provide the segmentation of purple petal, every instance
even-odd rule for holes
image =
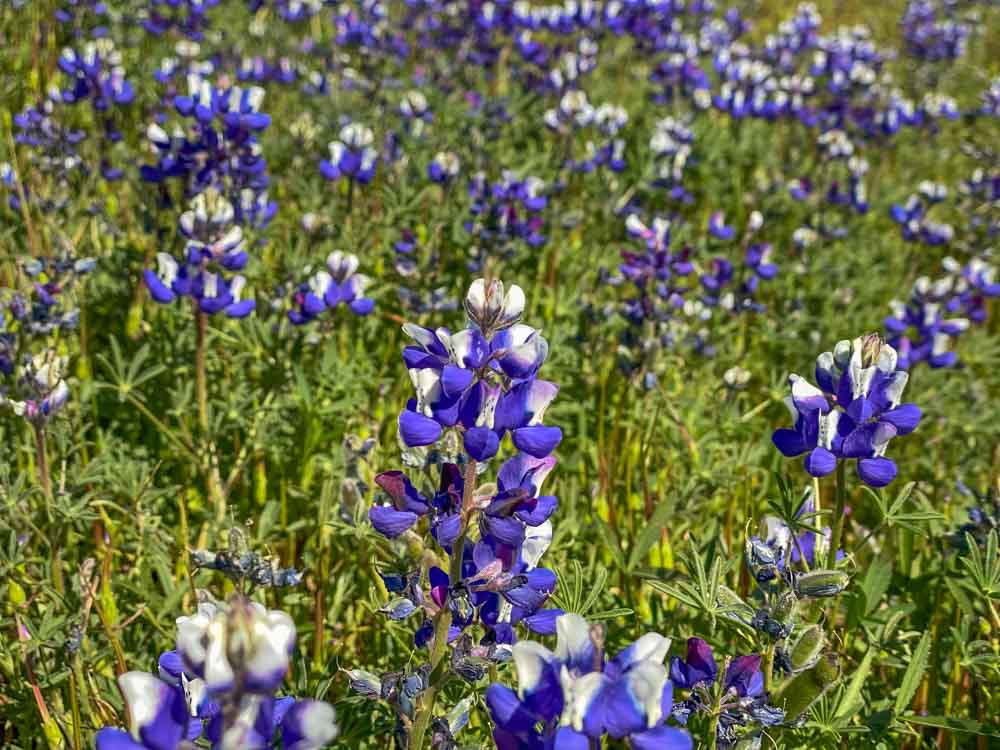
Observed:
[[[418,413],[410,409],[406,409],[399,416],[399,433],[405,444],[410,447],[429,445],[434,443],[441,437],[442,427],[433,419]]]
[[[632,734],[629,739],[630,747],[634,750],[691,750],[693,743],[691,736],[685,731],[664,725],[660,725],[642,732]]]
[[[831,473],[836,467],[836,456],[828,450],[821,447],[817,447],[810,452],[806,457],[804,461],[805,468],[809,474],[815,477],[822,477]]]
[[[890,459],[883,457],[859,459],[857,469],[860,478],[870,487],[884,487],[893,481],[897,474],[896,464]]]
[[[889,411],[883,413],[880,418],[896,427],[897,435],[906,435],[913,431],[918,425],[922,416],[921,409],[914,404],[903,404],[898,407]]]
[[[418,514],[408,511],[399,511],[390,506],[374,506],[369,511],[369,519],[375,529],[388,538],[396,538],[417,523],[419,518]]]
[[[791,429],[783,428],[775,431],[772,435],[772,441],[781,453],[787,457],[794,457],[800,455],[805,452],[808,448],[799,432]]]
[[[534,457],[540,459],[549,456],[562,440],[562,433],[560,427],[554,427],[539,425],[514,430],[512,434],[513,443],[517,448]]]
[[[476,461],[485,461],[495,456],[499,448],[499,438],[493,430],[485,427],[476,427],[465,431],[464,442],[465,451]]]

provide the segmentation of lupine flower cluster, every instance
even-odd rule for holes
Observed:
[[[498,750],[541,747],[576,749],[601,746],[605,739],[627,742],[635,750],[690,750],[694,745],[687,732],[667,724],[673,712],[673,666],[669,673],[664,661],[672,641],[655,632],[643,635],[612,658],[607,657],[604,633],[600,626],[592,625],[579,615],[563,614],[556,620],[557,644],[554,652],[534,641],[523,641],[513,645],[512,654],[517,673],[517,690],[495,683],[487,691],[486,700],[494,725],[493,736]]]
[[[325,702],[274,696],[285,677],[295,645],[296,628],[288,614],[267,608],[238,594],[221,603],[204,594],[195,615],[177,618],[176,649],[160,655],[157,675],[133,670],[117,678],[130,718],[129,730],[106,727],[97,733],[96,750],[181,750],[201,740],[206,742],[215,750],[261,749],[318,750],[334,740],[338,733],[334,708]]]
[[[76,330],[79,323],[79,311],[75,304],[74,291],[83,277],[94,269],[96,262],[87,258],[53,257],[25,260],[20,266],[30,282],[27,289],[0,289],[0,373],[3,383],[0,387],[0,405],[8,406],[16,415],[36,425],[43,425],[65,405],[70,394],[66,378],[68,358],[59,352],[54,341],[59,335]]]
[[[513,253],[515,244],[520,241],[532,248],[538,248],[546,242],[545,227],[543,212],[548,203],[545,183],[537,177],[531,176],[520,178],[510,171],[504,171],[500,180],[491,183],[484,173],[478,173],[470,180],[468,191],[472,201],[471,212],[473,218],[465,223],[465,228],[472,235],[475,245],[469,253],[473,255],[468,264],[471,271],[480,270],[486,259],[492,255],[507,256]]]
[[[537,376],[548,354],[548,344],[538,331],[520,322],[526,302],[520,287],[479,279],[472,284],[464,302],[469,326],[454,333],[443,327],[433,330],[408,323],[403,329],[414,342],[402,354],[416,392],[398,418],[399,437],[405,449],[404,459],[416,472],[388,471],[375,477],[382,494],[368,514],[373,527],[388,539],[423,537],[448,564],[410,573],[382,574],[383,583],[393,597],[382,610],[393,620],[419,615],[424,620],[414,636],[417,647],[428,645],[440,653],[442,637],[452,644],[450,660],[455,674],[474,682],[484,673],[476,664],[507,659],[519,624],[536,633],[552,633],[561,610],[543,607],[556,584],[554,572],[537,566],[552,538],[551,516],[558,504],[554,496],[541,494],[542,483],[557,461],[551,454],[562,439],[561,429],[543,424],[544,414],[559,388]],[[407,691],[390,689],[399,718],[413,719],[412,698],[427,689],[426,676],[417,672]],[[482,483],[480,477],[498,457],[508,435],[513,453],[495,469],[496,483]],[[385,691],[369,688],[367,693],[376,698]],[[471,638],[478,631],[478,644]]]
[[[150,125],[147,134],[157,158],[156,164],[141,166],[142,179],[152,183],[163,183],[175,179],[180,182],[185,198],[192,198],[212,187],[232,203],[236,219],[241,225],[262,229],[271,221],[277,209],[277,204],[268,199],[267,189],[269,182],[266,162],[256,135],[270,125],[270,117],[259,110],[264,96],[264,89],[217,86],[196,72],[188,75],[188,94],[173,96],[173,108],[190,123],[186,129],[178,127],[169,133],[157,123]]]
[[[680,723],[686,724],[692,713],[718,711],[715,746],[724,750],[735,747],[740,739],[750,736],[762,726],[766,727],[781,724],[785,717],[784,712],[770,705],[765,691],[760,655],[754,654],[727,659],[721,676],[711,648],[703,639],[693,637],[688,640],[686,658],[672,657],[668,676],[676,688],[688,691],[686,698],[674,704],[671,709],[672,716]]]
[[[816,359],[815,377],[819,387],[794,374],[790,377],[791,395],[785,400],[795,422],[794,427],[778,429],[772,436],[773,442],[786,457],[793,457],[805,454],[804,467],[814,477],[826,476],[835,470],[839,461],[856,460],[858,476],[869,486],[882,487],[892,482],[897,473],[896,463],[884,455],[892,437],[911,433],[918,426],[922,413],[915,404],[901,403],[902,394],[908,379],[908,373],[899,367],[897,351],[875,333],[857,339],[840,341],[832,352],[825,352]]]
[[[194,41],[201,41],[209,25],[208,11],[219,4],[219,0],[150,0],[141,24],[148,34],[158,36],[173,33]]]
[[[889,337],[888,341],[899,353],[899,368],[906,369],[919,362],[927,362],[931,368],[945,368],[955,366],[958,362],[953,342],[972,326],[982,324],[986,318],[986,298],[1000,296],[1000,283],[996,279],[996,268],[980,259],[974,258],[964,265],[950,256],[941,261],[946,274],[933,280],[925,276],[920,277],[914,282],[909,300],[905,302],[895,300],[889,303],[891,313],[884,321]]]
[[[64,125],[60,119],[60,112],[56,105],[62,103],[61,94],[56,90],[36,106],[29,107],[14,117],[13,122],[15,130],[14,139],[17,144],[28,146],[30,164],[51,180],[45,187],[46,192],[40,195],[30,192],[26,182],[7,165],[5,181],[10,187],[10,196],[8,201],[12,207],[20,207],[20,190],[46,210],[59,210],[68,204],[71,184],[90,171],[80,152],[80,144],[86,139],[86,133],[82,130]]]
[[[903,239],[908,242],[919,242],[932,246],[948,244],[954,237],[954,229],[950,224],[933,221],[928,214],[932,207],[944,201],[948,193],[947,188],[942,184],[925,181],[920,184],[918,192],[910,197],[905,204],[894,204],[890,210],[891,217],[901,228]]]
[[[165,251],[157,254],[157,271],[147,269],[144,273],[145,282],[153,299],[160,304],[169,304],[179,297],[191,297],[200,312],[212,315],[223,311],[229,318],[242,318],[250,314],[255,307],[255,300],[241,298],[246,282],[242,275],[228,273],[243,270],[248,260],[242,228],[236,222],[236,211],[230,200],[212,186],[192,198],[189,210],[182,214],[179,221],[180,230],[187,241],[186,251],[181,261]]]
[[[302,283],[293,295],[293,307],[288,313],[289,320],[295,325],[301,325],[314,320],[326,309],[334,310],[343,303],[354,315],[363,316],[369,314],[374,308],[374,301],[364,296],[365,291],[369,284],[369,279],[362,274],[357,273],[359,262],[355,255],[334,251],[327,257],[326,268],[315,273],[307,281]]]
[[[371,128],[357,122],[344,125],[339,134],[339,139],[329,144],[329,159],[320,161],[320,171],[326,180],[346,180],[350,186],[356,183],[367,184],[373,179],[377,165],[377,153],[373,147],[374,136]]]
[[[765,307],[758,297],[760,283],[774,278],[779,269],[772,259],[771,245],[757,239],[764,222],[761,212],[752,211],[742,235],[738,236],[735,227],[726,224],[722,211],[711,214],[706,228],[707,242],[718,249],[735,240],[743,253],[740,262],[722,253],[699,262],[698,254],[689,245],[675,251],[670,248],[673,223],[664,217],[655,217],[648,226],[637,214],[628,214],[625,228],[631,237],[645,245],[644,254],[624,249],[618,275],[605,275],[604,280],[612,286],[630,285],[638,294],[621,301],[618,312],[629,323],[620,341],[629,358],[622,362],[627,371],[643,370],[646,386],[652,386],[657,379],[651,369],[657,351],[686,347],[706,356],[714,356],[715,349],[708,333],[708,323],[716,310],[727,316],[763,311]]]
[[[900,23],[907,51],[916,56],[932,62],[957,59],[964,54],[970,27],[955,18],[954,10],[956,3],[946,0],[909,0]]]
[[[623,108],[605,103],[597,107],[591,105],[585,92],[580,90],[570,90],[563,94],[558,106],[544,112],[545,125],[564,139],[563,150],[566,156],[564,166],[573,171],[587,173],[603,165],[614,172],[620,172],[625,168],[624,153],[624,141],[617,137],[628,121],[628,113]],[[591,129],[596,129],[605,142],[596,144],[592,138],[585,141],[585,154],[583,158],[576,158],[571,151],[576,137]]]

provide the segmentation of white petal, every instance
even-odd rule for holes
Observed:
[[[522,698],[539,686],[544,667],[552,661],[553,655],[549,650],[540,644],[532,641],[520,641],[512,647],[512,655],[518,677],[518,696]]]

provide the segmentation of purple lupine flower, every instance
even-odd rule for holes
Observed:
[[[404,95],[399,105],[399,112],[403,119],[406,132],[415,138],[419,138],[423,133],[426,124],[433,121],[433,116],[426,98],[422,92],[413,89]]]
[[[208,26],[207,10],[219,4],[219,0],[150,0],[142,25],[147,32],[154,36],[161,36],[174,30],[192,41],[201,41]]]
[[[336,738],[338,731],[334,709],[324,702],[273,696],[287,670],[295,638],[295,626],[284,612],[271,611],[238,595],[223,604],[209,598],[202,600],[195,615],[177,619],[176,650],[161,654],[156,675],[132,671],[119,676],[119,685],[127,706],[130,723],[129,731],[107,727],[97,732],[97,750],[178,750],[207,741],[214,750],[233,750],[240,748],[318,750]]]
[[[540,458],[549,454],[562,437],[558,428],[543,428],[540,422],[545,406],[556,393],[545,389],[552,385],[533,379],[548,353],[548,343],[533,328],[517,323],[524,308],[524,294],[518,286],[505,291],[502,285],[487,285],[481,279],[471,286],[465,307],[474,326],[452,334],[446,329],[431,330],[408,323],[403,329],[417,344],[406,348],[404,356],[417,395],[399,417],[400,435],[406,445],[413,447],[437,442],[443,429],[455,427],[461,430],[466,449],[477,460],[486,460],[496,453],[500,441],[509,429],[516,446]],[[513,379],[506,394],[495,381],[500,374]]]
[[[726,660],[721,688],[722,696],[715,740],[717,747],[728,749],[734,747],[738,734],[733,729],[754,725],[765,727],[784,723],[784,712],[770,704],[769,697],[765,690],[760,655],[752,654]],[[719,677],[719,669],[710,646],[702,639],[693,637],[688,640],[686,659],[672,657],[670,667],[670,678],[677,688],[688,690],[688,697],[672,705],[672,715],[679,723],[686,724],[692,713],[713,711],[716,703],[713,694],[714,685]]]
[[[277,205],[267,199],[268,167],[256,136],[270,125],[271,118],[260,110],[264,95],[264,89],[215,86],[201,73],[189,72],[187,93],[172,97],[172,106],[185,120],[186,127],[175,127],[169,134],[157,121],[150,125],[146,133],[157,159],[155,164],[143,165],[140,170],[143,180],[154,184],[176,179],[181,181],[186,196],[193,197],[213,187],[233,204],[235,217],[240,224],[263,228],[275,213]]]
[[[901,397],[908,378],[906,371],[898,368],[898,353],[874,334],[851,341],[845,340],[838,343],[833,352],[825,352],[817,358],[815,373],[819,388],[794,373],[790,378],[791,396],[785,400],[795,420],[795,427],[778,429],[772,436],[773,442],[785,456],[792,457],[807,454],[803,465],[812,476],[821,477],[831,473],[839,460],[856,460],[859,477],[871,487],[886,486],[896,477],[896,464],[884,455],[889,442],[894,436],[909,434],[919,425],[922,411],[914,404],[900,404]]]
[[[537,177],[529,176],[522,179],[506,169],[498,182],[490,183],[484,173],[478,173],[470,180],[468,192],[472,199],[471,212],[473,219],[465,224],[466,230],[481,243],[475,247],[476,254],[469,265],[472,270],[480,269],[490,251],[511,254],[515,242],[520,241],[533,248],[541,247],[545,242],[543,212],[548,203],[545,183]]]
[[[488,632],[481,646],[513,643],[518,623],[539,634],[552,631],[558,611],[543,607],[555,587],[555,573],[538,565],[552,538],[551,516],[558,506],[557,498],[541,493],[542,482],[557,462],[551,455],[563,437],[559,428],[542,424],[545,412],[559,390],[555,384],[537,378],[549,348],[544,338],[534,329],[520,322],[526,303],[521,287],[478,279],[470,287],[464,303],[469,325],[459,332],[407,324],[403,329],[413,342],[403,350],[403,358],[416,392],[398,417],[399,434],[411,465],[424,464],[430,474],[439,473],[438,487],[430,490],[400,471],[380,473],[375,481],[382,491],[368,518],[377,531],[390,540],[423,530],[448,556],[461,561],[461,577],[432,566],[428,571],[429,590],[425,594],[419,582],[392,589],[401,596],[385,605],[388,616],[407,617],[422,612],[426,618],[414,637],[421,648],[434,636],[434,621],[447,606],[451,615],[450,642],[476,623]],[[496,485],[489,488],[467,484],[497,455],[509,435],[514,451],[497,469]],[[474,543],[464,534],[472,523],[478,526],[478,540]],[[487,658],[498,659],[508,652],[490,650]]]
[[[949,224],[936,222],[930,218],[929,212],[932,207],[945,199],[948,190],[942,185],[926,181],[919,186],[918,192],[910,196],[905,204],[893,204],[890,209],[890,216],[901,228],[903,239],[908,242],[918,241],[931,246],[948,244],[954,237],[954,228]]]
[[[120,54],[110,39],[100,39],[87,43],[81,53],[69,47],[63,49],[59,59],[59,66],[70,79],[72,85],[62,91],[62,99],[68,103],[75,103],[85,100],[91,100],[96,111],[104,112],[112,106],[129,104],[134,99],[134,92],[131,84],[126,80]]]
[[[720,240],[729,240],[735,238],[735,229],[725,224],[724,219],[724,213],[717,211],[711,214],[708,224],[708,232]]]
[[[325,270],[321,270],[312,275],[309,280],[301,284],[293,296],[293,307],[288,313],[289,320],[296,325],[301,325],[316,319],[325,309],[333,310],[343,303],[353,314],[360,316],[368,315],[374,308],[374,300],[363,296],[370,282],[367,276],[356,272],[359,264],[358,258],[352,254],[346,254],[341,251],[334,251],[327,258]]]
[[[672,685],[663,662],[670,645],[670,640],[655,633],[646,634],[609,660],[603,652],[603,637],[595,638],[594,629],[579,615],[565,614],[556,619],[557,645],[554,653],[538,643],[525,641],[514,644],[512,651],[518,677],[517,691],[495,682],[487,689],[486,700],[494,725],[494,740],[499,748],[538,747],[587,747],[607,737],[616,740],[628,739],[631,747],[643,750],[689,750],[693,745],[691,738],[685,731],[666,725],[672,706]]]
[[[180,260],[165,252],[157,253],[157,270],[148,269],[144,270],[144,280],[152,298],[160,304],[169,304],[179,297],[190,297],[197,302],[200,311],[210,315],[223,311],[229,318],[244,318],[255,309],[255,300],[241,298],[246,282],[240,273],[227,278],[227,273],[242,270],[247,262],[242,229],[234,223],[235,211],[229,200],[212,187],[192,198],[189,210],[183,213],[179,221],[180,231],[188,240],[185,256]]]
[[[931,62],[955,60],[964,54],[970,29],[968,25],[951,17],[953,12],[951,3],[939,3],[932,0],[910,0],[900,21],[907,51],[911,54]]]
[[[894,300],[889,303],[891,314],[885,318],[884,324],[889,336],[888,342],[899,353],[898,366],[907,371],[916,363],[925,361],[933,368],[945,368],[955,366],[958,357],[952,348],[952,342],[971,325],[969,319],[964,317],[945,317],[960,311],[958,302],[960,291],[957,287],[958,278],[947,276],[932,282],[928,277],[920,277],[915,281],[908,302]]]
[[[694,199],[684,185],[684,175],[688,165],[692,149],[693,133],[688,126],[671,117],[656,122],[654,133],[649,142],[649,146],[657,166],[657,175],[656,184],[667,189],[671,199],[686,203]]]
[[[350,123],[341,128],[339,140],[331,142],[329,146],[330,158],[320,161],[320,170],[325,179],[330,181],[344,179],[366,185],[373,179],[377,165],[377,153],[372,146],[374,136],[371,129],[359,123]]]
[[[13,397],[5,390],[0,392],[0,406],[9,406],[14,414],[36,425],[44,424],[58,413],[67,402],[69,397],[69,388],[63,376],[66,366],[66,360],[51,350],[47,350],[33,356],[27,355],[18,370],[18,392]],[[0,357],[0,368],[7,374],[15,374],[14,360],[5,351]],[[0,339],[0,346],[6,349],[10,342]],[[6,316],[0,316],[0,323],[6,322]]]
[[[428,166],[428,176],[431,181],[441,184],[449,184],[459,175],[461,163],[458,156],[452,151],[438,152]]]

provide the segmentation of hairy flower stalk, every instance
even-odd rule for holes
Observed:
[[[438,691],[448,676],[444,669],[447,650],[448,634],[452,621],[450,602],[446,599],[435,618],[433,648],[430,661],[431,671],[428,687],[422,699],[412,726],[410,748],[423,748],[424,739],[432,717]],[[476,479],[476,461],[472,460],[467,466],[465,474],[465,490],[463,498],[463,508],[471,508]],[[453,554],[449,571],[449,580],[461,580],[462,557]],[[459,535],[456,541],[456,548],[461,549],[464,545],[469,523],[469,515],[463,510]]]

